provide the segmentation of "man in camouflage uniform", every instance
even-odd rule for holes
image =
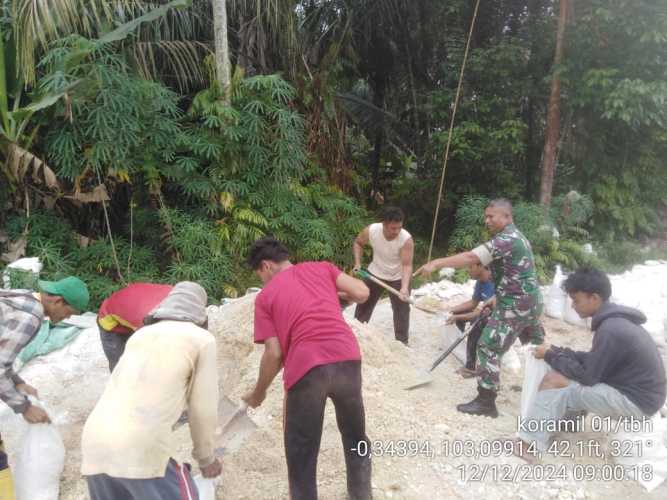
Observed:
[[[470,403],[458,405],[457,409],[461,412],[495,418],[499,415],[495,403],[499,388],[501,359],[518,337],[523,344],[530,342],[538,345],[543,343],[544,331],[539,319],[544,307],[537,279],[531,245],[513,223],[511,203],[503,198],[491,202],[485,211],[485,225],[494,236],[490,241],[470,251],[429,262],[420,269],[423,275],[443,267],[461,267],[474,263],[489,265],[492,271],[496,292],[496,304],[479,341],[477,353],[478,396]]]

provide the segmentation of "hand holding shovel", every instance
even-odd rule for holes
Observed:
[[[437,312],[419,305],[415,300],[410,297],[406,296],[388,285],[386,283],[369,273],[366,269],[361,268],[355,272],[360,278],[369,280],[385,289],[390,293],[398,297],[402,300],[427,313],[434,314]]]

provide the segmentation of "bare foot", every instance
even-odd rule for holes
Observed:
[[[476,376],[476,372],[465,367],[460,367],[456,372],[464,378],[472,378]]]

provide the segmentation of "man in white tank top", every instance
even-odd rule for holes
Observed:
[[[358,270],[361,266],[364,247],[369,244],[373,251],[373,259],[367,269],[370,273],[401,293],[406,300],[402,300],[393,294],[389,295],[392,304],[395,338],[407,345],[408,341],[410,307],[407,301],[410,294],[410,282],[412,275],[414,247],[414,243],[410,233],[403,229],[404,214],[399,207],[386,207],[383,213],[382,222],[369,225],[360,232],[353,243],[354,269]],[[370,296],[365,303],[356,305],[355,318],[362,322],[368,322],[376,304],[384,291],[383,288],[369,280],[364,280],[370,291]]]

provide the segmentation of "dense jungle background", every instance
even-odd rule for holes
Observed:
[[[664,0],[433,0],[134,0],[0,0],[0,251],[4,265],[23,255],[41,257],[46,279],[73,273],[88,281],[95,303],[128,281],[200,281],[215,302],[257,283],[243,262],[247,247],[262,234],[274,234],[289,246],[296,260],[327,259],[350,268],[352,238],[387,204],[402,206],[417,244],[416,264],[422,264],[428,251],[455,98],[469,33],[471,38],[452,134],[433,254],[437,256],[475,246],[484,240],[483,211],[487,199],[503,196],[515,202],[517,224],[532,241],[542,281],[547,282],[558,263],[568,270],[589,262],[615,273],[645,259],[666,258],[667,176],[667,5]]]

